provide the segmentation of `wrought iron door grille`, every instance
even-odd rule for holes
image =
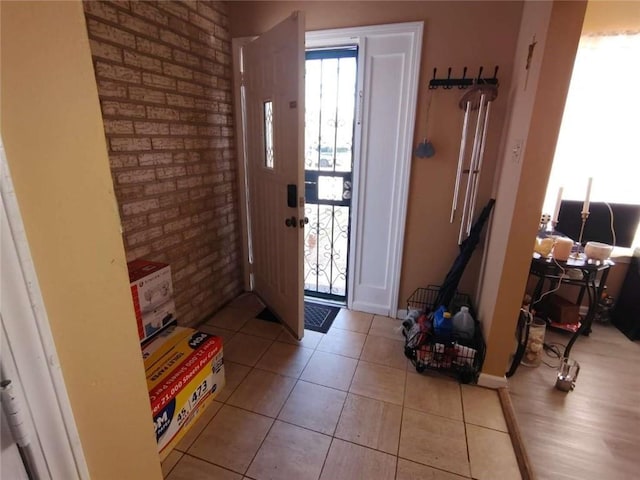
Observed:
[[[356,63],[357,51],[355,46],[336,50],[307,51],[306,69],[305,154],[305,215],[310,221],[305,227],[304,246],[304,283],[305,293],[316,296],[343,299],[347,292],[347,276],[351,190],[352,189],[353,137],[356,91]]]

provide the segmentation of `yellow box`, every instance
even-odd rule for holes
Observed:
[[[184,327],[170,327],[143,348],[143,356],[158,448],[161,459],[164,459],[216,396],[225,383],[222,338]]]

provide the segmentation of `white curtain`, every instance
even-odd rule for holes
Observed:
[[[547,189],[543,213],[553,213],[559,187],[564,187],[563,200],[581,200],[585,199],[588,177],[594,177],[590,201],[615,203],[640,204],[640,32],[611,35],[582,36],[577,54],[550,178]]]

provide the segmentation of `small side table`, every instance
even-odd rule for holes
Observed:
[[[539,278],[534,291],[532,308],[545,313],[545,301],[540,301],[546,281],[550,282],[549,290],[556,288],[559,283],[576,286],[580,288],[576,302],[577,305],[581,305],[586,291],[589,306],[588,311],[579,328],[573,335],[565,348],[564,357],[568,357],[575,342],[580,335],[588,335],[591,331],[592,322],[596,312],[598,300],[605,286],[609,271],[615,263],[611,260],[597,261],[586,259],[576,259],[570,258],[565,262],[557,262],[553,259],[534,253],[530,268],[530,274]],[[565,273],[571,269],[575,269],[581,272],[583,278],[572,278]],[[565,276],[561,275],[564,268]]]

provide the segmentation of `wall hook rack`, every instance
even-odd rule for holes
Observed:
[[[479,67],[478,75],[475,77],[467,77],[467,69],[466,65],[463,69],[463,73],[461,78],[451,78],[452,68],[448,66],[446,78],[437,78],[437,68],[433,68],[433,76],[429,83],[429,89],[433,89],[442,88],[447,90],[456,87],[460,89],[465,89],[475,85],[494,85],[498,86],[499,83],[497,77],[499,67],[495,65],[493,77],[482,77],[484,67]]]

